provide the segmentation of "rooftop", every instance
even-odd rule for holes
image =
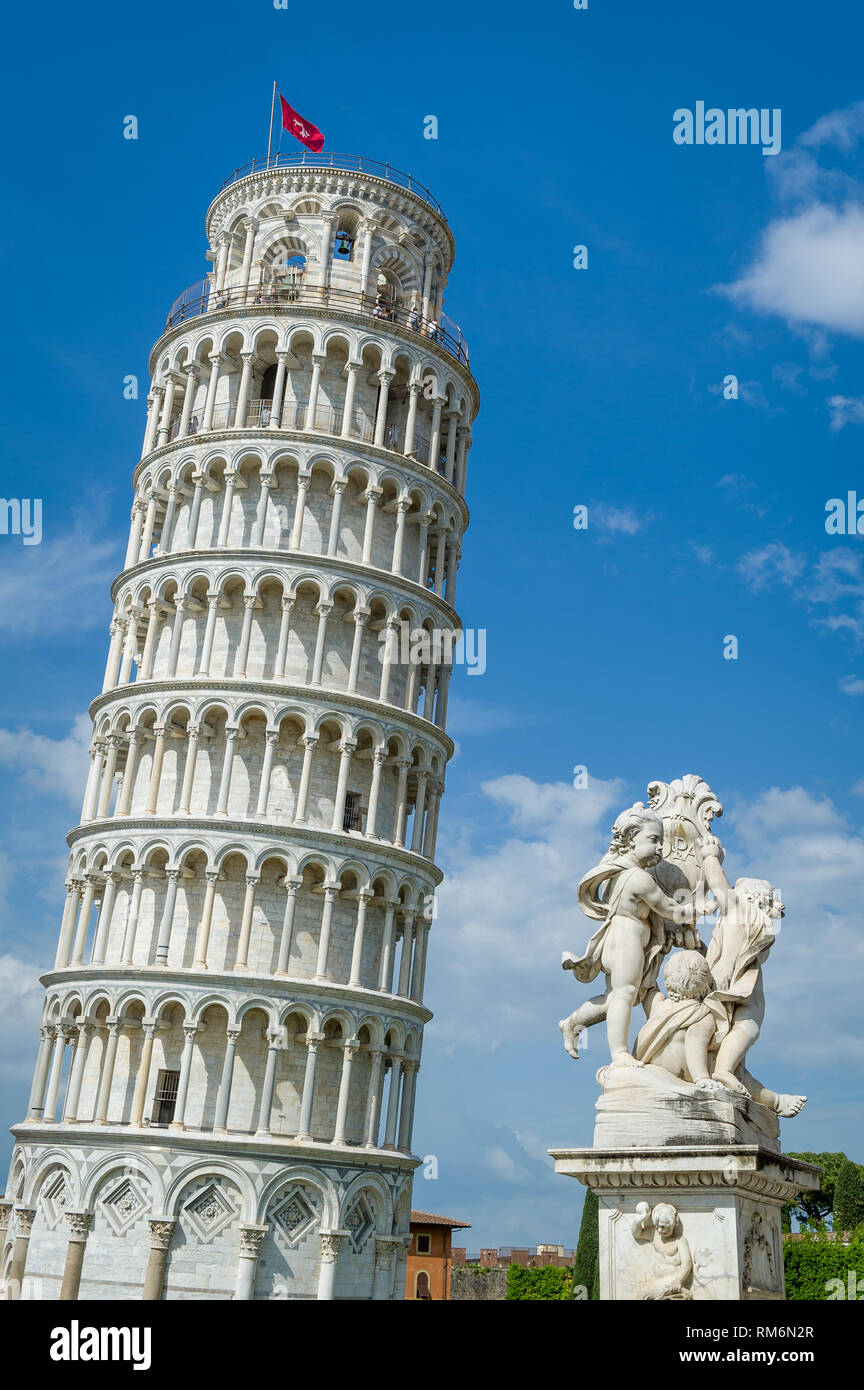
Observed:
[[[470,1228],[470,1223],[436,1214],[416,1210],[412,1210],[410,1214],[410,1225],[436,1225],[453,1229],[458,1228]]]

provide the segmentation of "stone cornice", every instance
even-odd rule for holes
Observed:
[[[422,1163],[421,1157],[393,1150],[369,1149],[348,1145],[335,1147],[329,1144],[301,1142],[287,1136],[272,1136],[265,1139],[232,1131],[220,1136],[190,1131],[170,1131],[156,1127],[133,1128],[128,1125],[98,1125],[90,1123],[48,1124],[22,1122],[10,1129],[18,1143],[43,1143],[54,1152],[83,1145],[91,1149],[131,1153],[140,1148],[152,1159],[154,1150],[166,1150],[170,1159],[185,1154],[191,1157],[204,1154],[224,1159],[227,1154],[241,1155],[273,1161],[311,1162],[343,1168],[355,1164],[380,1170],[383,1166],[412,1171]]]
[[[329,1009],[335,1002],[360,1009],[366,1014],[382,1014],[389,1018],[398,1017],[424,1025],[433,1018],[432,1011],[416,1001],[382,991],[332,982],[314,981],[307,977],[278,976],[248,972],[217,971],[156,966],[95,966],[89,965],[48,970],[38,978],[46,989],[55,984],[87,981],[128,991],[130,984],[150,985],[157,984],[163,994],[164,988],[173,986],[185,992],[191,990],[208,996],[218,991],[256,998],[266,997],[276,1002],[307,1002],[317,1007],[316,1001],[325,998]]]
[[[464,517],[463,534],[469,523],[469,510],[465,499],[443,475],[401,454],[370,442],[296,429],[274,431],[268,428],[247,427],[243,429],[215,430],[175,439],[151,451],[136,463],[132,476],[133,488],[137,487],[137,480],[144,467],[154,461],[160,462],[163,458],[182,448],[201,451],[205,443],[235,442],[242,447],[249,441],[255,445],[268,440],[274,445],[274,452],[280,445],[284,450],[285,442],[311,442],[320,444],[323,452],[360,453],[361,458],[368,455],[376,462],[384,461],[392,470],[394,460],[398,460],[397,468],[410,470],[410,482],[434,479],[435,484],[450,501],[458,505]]]
[[[135,682],[100,693],[90,704],[89,711],[92,719],[103,709],[119,702],[127,703],[137,695],[143,699],[158,694],[166,694],[179,698],[186,694],[197,695],[210,690],[225,695],[251,695],[265,702],[274,696],[281,701],[292,700],[329,710],[335,707],[346,711],[368,713],[379,722],[396,724],[438,744],[449,762],[455,747],[453,740],[438,726],[407,710],[385,704],[371,697],[349,692],[276,681],[269,682],[246,679],[218,678],[176,678]]]
[[[759,1195],[770,1200],[787,1203],[803,1190],[819,1190],[820,1168],[757,1146],[732,1144],[723,1148],[707,1146],[672,1146],[653,1149],[572,1149],[548,1150],[555,1161],[555,1173],[578,1178],[580,1182],[598,1192],[629,1190],[638,1191],[715,1190],[742,1195]]]

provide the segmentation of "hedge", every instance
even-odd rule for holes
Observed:
[[[530,1300],[559,1301],[572,1299],[573,1281],[572,1269],[549,1266],[531,1268],[510,1264],[507,1273],[507,1300]]]
[[[784,1241],[784,1257],[787,1301],[836,1301],[850,1298],[850,1283],[853,1297],[864,1301],[864,1232],[856,1232],[855,1237],[848,1246],[824,1233],[808,1235],[801,1239]],[[841,1281],[839,1286],[827,1287],[832,1280]],[[854,1277],[850,1282],[850,1270]]]

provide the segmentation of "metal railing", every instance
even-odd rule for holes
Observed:
[[[439,345],[468,368],[469,364],[467,345],[459,327],[444,313],[439,321],[424,318],[419,311],[386,302],[376,295],[311,285],[290,276],[285,281],[216,290],[209,281],[200,281],[187,288],[173,304],[166,321],[166,330],[200,315],[241,306],[259,306],[276,308],[297,305],[340,309],[365,316],[382,323],[395,323],[415,334]]]
[[[430,205],[446,222],[446,217],[440,204],[427,188],[410,175],[396,169],[388,163],[383,163],[360,156],[336,153],[316,153],[305,151],[301,153],[281,153],[254,158],[245,164],[234,169],[231,175],[223,181],[220,192],[235,182],[249,175],[284,168],[307,168],[311,170],[338,170],[369,175],[394,184],[414,194]]]

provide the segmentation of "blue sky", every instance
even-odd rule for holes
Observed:
[[[326,133],[326,148],[387,160],[429,184],[449,215],[458,250],[445,307],[464,329],[483,398],[469,469],[470,528],[464,546],[459,598],[464,625],[488,630],[487,673],[456,676],[450,728],[460,747],[449,771],[438,856],[448,874],[431,949],[428,997],[438,1016],[427,1032],[415,1131],[417,1153],[438,1155],[438,1180],[416,1183],[414,1204],[471,1220],[470,1245],[576,1240],[581,1189],[551,1175],[545,1147],[590,1142],[601,1041],[576,1065],[560,1049],[556,1020],[583,996],[559,970],[560,949],[581,947],[590,929],[575,905],[575,882],[604,847],[610,821],[654,779],[700,771],[729,809],[720,829],[733,871],[774,877],[789,916],[767,970],[768,1016],[755,1061],[769,1085],[810,1094],[804,1114],[784,1125],[784,1147],[864,1153],[861,1028],[864,789],[860,736],[864,691],[864,537],[825,535],[825,501],[863,487],[864,179],[860,19],[848,5],[630,3],[549,4],[524,6],[442,3],[409,17],[390,0],[366,10],[278,11],[266,2],[187,9],[155,1],[143,18],[109,5],[19,9],[5,32],[16,61],[2,92],[7,214],[2,227],[4,434],[0,494],[44,499],[44,541],[37,547],[0,535],[0,954],[7,986],[0,1019],[0,1111],[9,1122],[22,1115],[35,1051],[39,998],[34,972],[54,954],[66,857],[63,837],[80,809],[87,729],[80,719],[102,681],[109,619],[108,584],[122,561],[145,404],[122,399],[123,376],[146,376],[147,354],[176,295],[205,271],[203,212],[231,168],[265,151],[271,82]],[[674,145],[672,112],[696,104],[781,108],[783,150]],[[571,789],[573,765],[588,765],[589,790]],[[588,531],[571,526],[576,503],[589,505]],[[122,139],[124,115],[139,117],[139,140]],[[723,660],[725,635],[739,637],[739,660]],[[738,400],[721,398],[728,373],[741,382]],[[573,269],[574,245],[588,246],[588,270]],[[425,115],[438,116],[439,139],[423,139]]]

